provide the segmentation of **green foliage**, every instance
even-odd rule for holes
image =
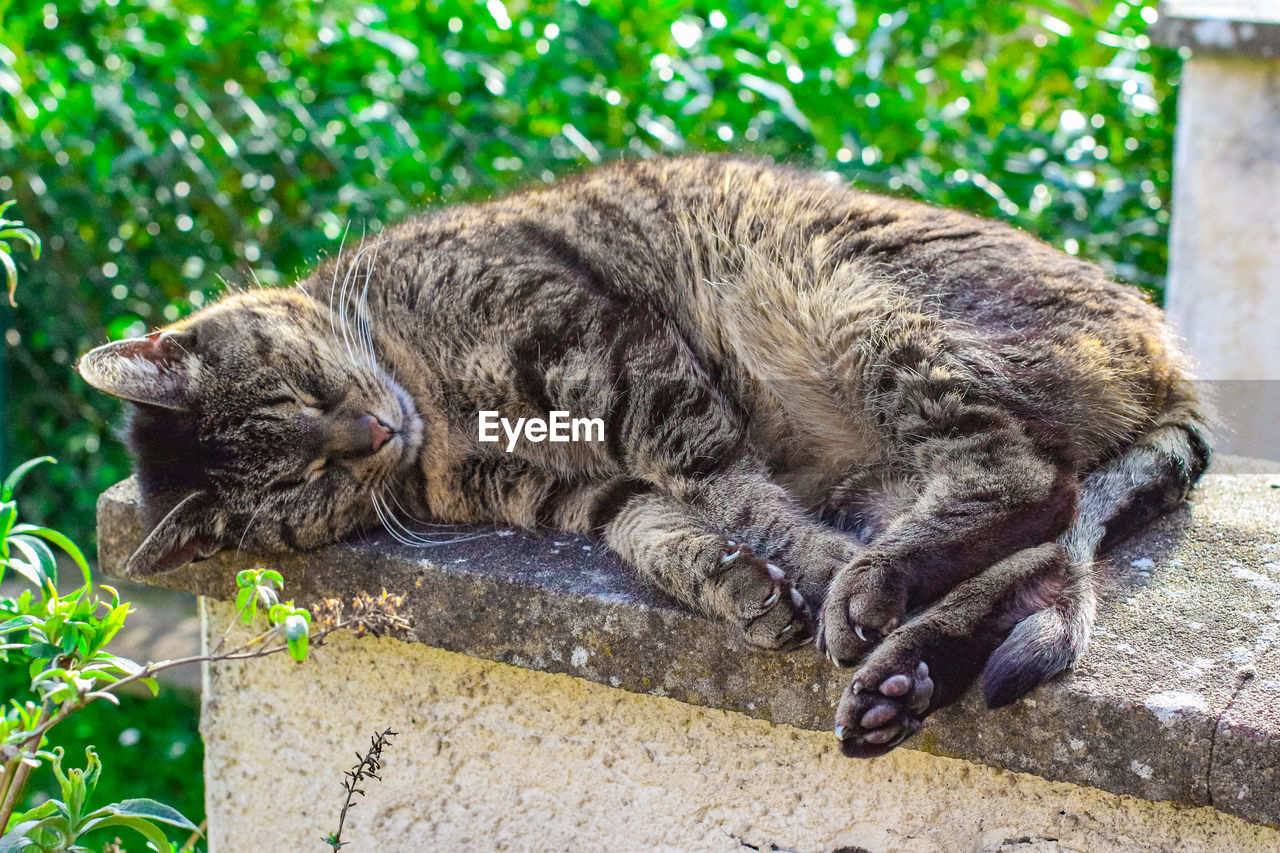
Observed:
[[[18,522],[14,492],[22,478],[37,465],[51,460],[45,456],[20,465],[0,484],[0,582],[12,570],[34,587],[0,599],[0,661],[9,669],[24,669],[29,679],[17,696],[9,699],[0,718],[0,753],[4,758],[0,787],[0,851],[41,850],[83,850],[81,836],[92,831],[125,828],[138,832],[162,850],[169,850],[168,841],[156,822],[194,830],[194,826],[175,810],[149,799],[130,798],[89,811],[87,805],[102,769],[93,747],[86,748],[87,768],[62,772],[63,749],[45,750],[47,731],[97,698],[119,703],[113,689],[127,683],[141,683],[156,693],[156,682],[141,665],[105,651],[106,645],[122,627],[130,609],[111,586],[94,586],[86,559],[71,539],[50,528]],[[50,798],[23,812],[16,812],[31,770],[50,760],[63,799]],[[58,565],[50,544],[62,551],[80,571],[83,584],[64,596],[58,590]]]
[[[14,298],[17,285],[17,267],[11,256],[12,252],[10,242],[25,243],[33,258],[38,259],[41,251],[41,240],[31,229],[23,227],[23,222],[16,220],[9,220],[4,217],[5,212],[16,202],[6,201],[0,203],[0,266],[4,267],[9,302],[11,306],[17,306]]]
[[[175,809],[151,799],[133,798],[86,811],[101,771],[101,763],[92,747],[86,749],[87,767],[83,770],[76,768],[64,772],[62,766],[63,750],[59,747],[44,756],[50,759],[63,799],[50,799],[27,811],[14,815],[11,831],[0,839],[0,853],[18,853],[22,851],[89,851],[82,843],[84,836],[94,831],[128,829],[138,833],[158,851],[170,851],[172,846],[159,824],[171,826],[190,832],[198,831],[196,826]]]
[[[68,367],[88,347],[173,320],[229,283],[286,282],[335,245],[346,227],[358,236],[424,207],[539,181],[615,156],[698,150],[749,150],[827,167],[872,186],[1007,219],[1081,255],[1106,261],[1122,277],[1159,290],[1165,267],[1175,54],[1149,46],[1144,34],[1154,0],[1055,0],[697,1],[531,0],[527,2],[238,0],[63,0],[7,5],[0,37],[0,78],[13,96],[0,100],[0,192],[17,197],[26,221],[47,237],[45,258],[34,270],[8,336],[11,412],[17,455],[54,448],[71,463],[36,493],[40,510],[73,506],[72,533],[87,533],[95,494],[128,471],[122,452],[108,430],[119,415],[114,402],[87,390]]]
[[[238,572],[236,579],[238,590],[235,604],[241,620],[246,626],[252,626],[257,619],[259,604],[266,610],[268,624],[273,629],[279,629],[291,657],[298,662],[304,661],[307,654],[311,621],[311,614],[304,608],[296,607],[292,600],[281,602],[278,595],[283,589],[283,579],[279,572],[263,569],[251,569]]]
[[[93,703],[82,708],[49,732],[47,750],[60,745],[68,755],[82,755],[86,747],[92,746],[107,760],[95,790],[99,802],[111,802],[144,796],[166,802],[198,823],[204,816],[203,747],[198,729],[198,693],[163,685],[158,697],[151,698],[149,691],[126,691],[119,694],[120,706],[105,702]],[[47,764],[30,775],[21,808],[28,808],[45,800],[61,796],[57,781]],[[25,669],[0,664],[0,696],[30,698],[28,677]],[[90,846],[97,850],[113,836],[105,832],[94,837]],[[169,837],[180,842],[190,834],[172,832]]]
[[[274,570],[258,568],[237,573],[239,621],[253,628],[258,622],[259,608],[265,611],[267,626],[247,640],[224,650],[227,635],[205,656],[142,665],[107,652],[104,647],[123,626],[130,609],[112,587],[93,584],[88,565],[78,547],[62,533],[41,526],[18,523],[14,490],[25,474],[48,457],[21,464],[0,486],[0,583],[11,569],[35,587],[0,599],[0,673],[0,686],[15,687],[0,719],[0,752],[3,762],[0,789],[0,853],[36,847],[42,850],[79,850],[81,834],[123,827],[138,831],[161,850],[169,850],[162,831],[154,822],[195,830],[178,811],[146,798],[128,798],[87,813],[84,806],[102,770],[92,742],[86,748],[89,768],[62,774],[62,748],[45,749],[50,730],[100,699],[119,705],[118,689],[135,682],[157,692],[154,674],[166,668],[199,662],[253,658],[284,651],[299,662],[306,659],[311,631],[311,613],[280,598],[284,578]],[[24,812],[17,812],[31,770],[50,759],[63,799],[49,798]],[[84,583],[68,595],[59,594],[56,560],[46,542],[62,550],[79,569]],[[13,685],[17,670],[30,677],[26,684]],[[325,632],[349,625],[338,619]]]

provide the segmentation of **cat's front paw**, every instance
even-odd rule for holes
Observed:
[[[753,646],[774,650],[787,650],[795,648],[811,640],[813,635],[810,611],[803,597],[781,569],[756,555],[749,546],[728,541],[721,557],[717,576],[719,591],[731,599],[731,607],[743,629],[746,640]]]
[[[879,569],[873,564],[857,562],[847,567],[835,576],[822,607],[817,632],[818,649],[839,666],[852,666],[902,623],[907,603],[907,591],[900,575]]]
[[[867,665],[859,670],[837,707],[835,734],[840,740],[841,750],[846,756],[868,758],[885,754],[922,728],[924,718],[930,710],[935,687],[926,662],[906,659],[876,661],[874,655]]]

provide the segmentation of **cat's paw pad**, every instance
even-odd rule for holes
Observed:
[[[923,727],[923,718],[929,711],[935,687],[926,662],[920,661],[913,666],[885,667],[868,667],[860,670],[840,701],[836,714],[836,736],[840,739],[841,751],[851,757],[873,757],[887,753]]]
[[[895,578],[868,568],[850,568],[836,577],[824,603],[819,619],[817,637],[818,649],[839,666],[852,666],[901,624],[906,606],[906,590]]]
[[[809,609],[803,597],[781,569],[756,555],[748,546],[728,541],[724,550],[717,574],[720,590],[731,598],[731,607],[743,628],[745,637],[750,644],[762,648],[780,650],[792,649],[812,639],[813,634]]]

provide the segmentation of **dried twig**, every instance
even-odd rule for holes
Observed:
[[[348,810],[355,805],[354,798],[357,794],[363,796],[366,792],[357,786],[367,778],[382,781],[378,774],[381,769],[381,751],[391,744],[390,738],[398,734],[389,728],[372,737],[369,751],[363,755],[356,753],[358,762],[351,770],[345,771],[345,777],[342,786],[347,793],[345,801],[340,813],[338,829],[323,840],[336,852],[347,843],[340,840]]]

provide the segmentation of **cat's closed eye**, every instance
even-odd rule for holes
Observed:
[[[312,461],[299,472],[276,479],[275,487],[282,489],[302,488],[318,479],[329,470],[329,462],[327,458],[322,457]]]

